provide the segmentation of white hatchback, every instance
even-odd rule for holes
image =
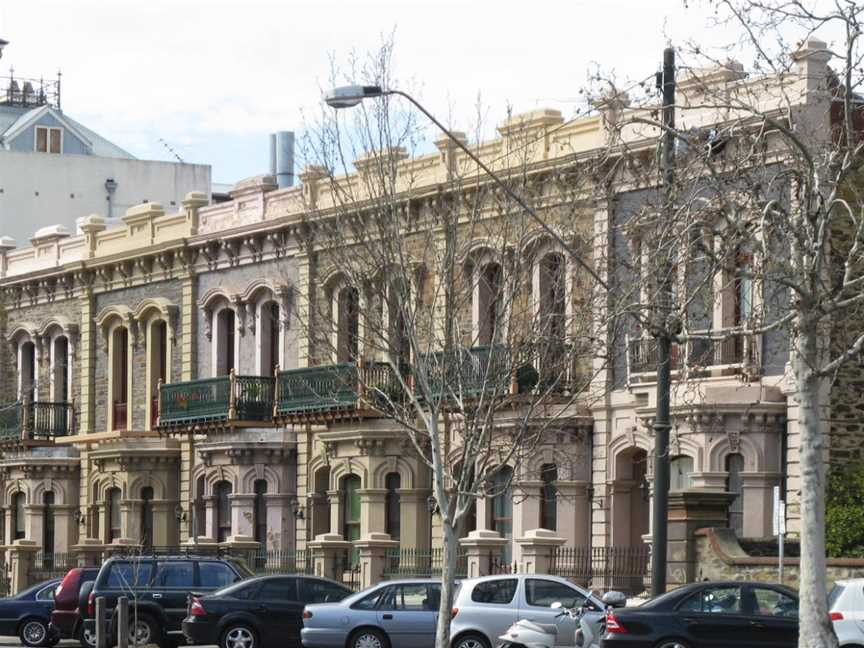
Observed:
[[[864,648],[864,578],[837,581],[829,595],[828,604],[830,616],[841,647],[850,648]]]

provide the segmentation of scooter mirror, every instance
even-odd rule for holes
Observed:
[[[555,610],[559,609],[563,607],[561,602],[558,601],[554,602],[550,605],[551,610],[552,609],[556,609]]]
[[[602,601],[605,605],[613,607],[622,607],[626,606],[626,595],[619,591],[609,591],[602,597]]]

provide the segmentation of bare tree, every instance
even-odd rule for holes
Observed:
[[[646,195],[630,216],[617,224],[631,248],[619,257],[616,302],[635,316],[619,324],[637,334],[642,327],[674,337],[677,350],[672,359],[681,373],[676,389],[691,390],[698,400],[698,381],[687,381],[708,367],[732,360],[758,371],[759,353],[788,344],[786,387],[793,394],[800,466],[800,647],[837,646],[827,611],[824,496],[831,388],[846,366],[859,362],[864,344],[864,291],[864,208],[860,187],[861,139],[861,5],[851,2],[802,3],[796,0],[765,3],[754,0],[716,1],[717,19],[737,37],[735,43],[716,52],[696,43],[679,49],[679,86],[675,135],[678,160],[673,191],[657,192],[661,170],[650,146],[665,130],[655,103],[629,109],[617,123],[610,147],[617,157],[616,182],[629,182]],[[663,284],[672,286],[672,303],[661,309]],[[830,46],[814,37],[818,34],[833,39]],[[753,62],[749,69],[733,57]]]
[[[586,439],[558,441],[561,429],[588,415],[587,387],[603,350],[596,347],[592,314],[596,291],[572,266],[573,251],[590,258],[592,219],[583,191],[588,179],[581,170],[533,163],[545,132],[522,137],[518,119],[508,122],[510,150],[491,162],[542,216],[544,228],[500,190],[445,138],[435,141],[444,165],[438,165],[438,156],[416,156],[424,128],[407,106],[381,98],[347,113],[324,112],[309,129],[303,155],[324,177],[315,207],[308,210],[304,246],[315,255],[318,277],[340,276],[329,288],[320,286],[298,310],[318,353],[314,363],[339,362],[354,366],[365,406],[397,424],[429,470],[443,535],[442,593],[435,646],[447,648],[460,534],[477,500],[504,492],[528,477],[528,459],[541,445],[554,445],[562,464],[588,462]],[[372,57],[353,61],[344,75],[351,82],[394,87],[391,71],[392,40]],[[550,239],[543,229],[555,231],[559,241]]]

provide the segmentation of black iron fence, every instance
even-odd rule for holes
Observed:
[[[36,582],[64,576],[71,568],[78,566],[77,554],[62,552],[48,553],[39,551],[35,557],[33,570],[30,577],[31,582]]]
[[[650,553],[648,546],[633,547],[558,547],[553,552],[550,569],[551,574],[567,578],[581,585],[600,591],[618,590],[630,594],[637,594],[644,591],[644,580],[649,571]]]
[[[441,577],[443,572],[444,552],[442,548],[423,549],[403,548],[387,550],[385,564],[384,577],[388,579],[395,578],[408,578]],[[459,551],[456,555],[456,569],[455,574],[456,578],[465,578],[467,574],[467,556]]]

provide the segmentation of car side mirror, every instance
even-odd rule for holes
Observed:
[[[601,598],[604,605],[612,607],[622,607],[626,606],[627,599],[625,594],[619,591],[609,591]]]
[[[562,608],[563,607],[561,602],[559,601],[555,601],[557,602],[553,602],[550,606],[551,609],[557,610]]]

